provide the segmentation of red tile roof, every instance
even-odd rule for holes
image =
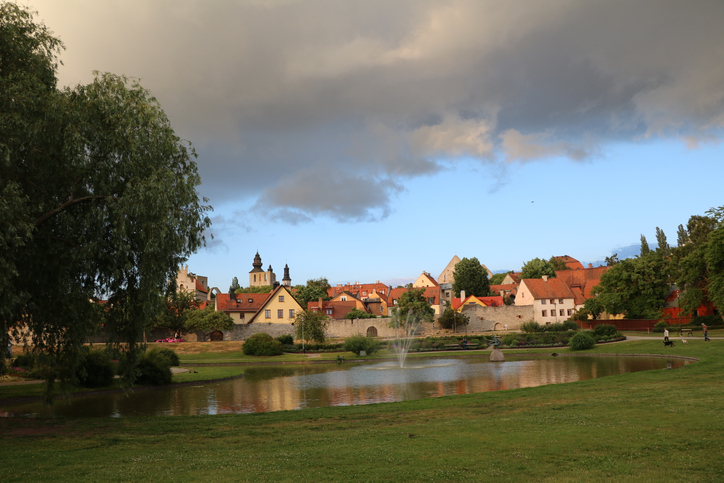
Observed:
[[[340,293],[345,292],[349,292],[355,294],[361,298],[366,298],[374,295],[374,293],[380,293],[389,294],[390,290],[390,287],[380,282],[364,284],[357,283],[355,284],[338,285],[330,288],[327,291],[329,297],[333,298]]]
[[[584,268],[580,261],[579,261],[574,258],[567,255],[562,256],[557,256],[553,258],[560,260],[565,264],[568,269],[575,270],[583,269]]]
[[[551,278],[546,281],[542,279],[525,279],[521,280],[521,284],[525,283],[526,286],[535,300],[546,299],[575,299],[575,296],[567,284],[563,280],[556,278]]]
[[[308,302],[307,310],[320,311],[332,318],[337,319],[342,319],[352,310],[356,308],[356,303],[353,301],[322,301],[322,305],[321,308],[318,300]],[[331,315],[327,312],[331,310]]]
[[[592,289],[600,283],[600,279],[603,273],[607,271],[609,267],[603,266],[601,267],[589,268],[577,270],[562,270],[556,272],[556,278],[565,282],[571,289],[575,288],[579,288],[584,298],[587,299],[592,296]]]
[[[216,295],[216,306],[218,311],[231,312],[236,312],[255,313],[262,307],[271,294],[272,293],[246,293],[236,294],[232,297],[228,294],[220,293]]]
[[[503,297],[499,296],[493,296],[477,297],[473,295],[466,297],[464,301],[460,298],[452,298],[451,303],[453,309],[456,310],[460,307],[471,303],[476,304],[475,299],[476,299],[486,306],[492,306],[490,307],[500,306],[504,305]]]

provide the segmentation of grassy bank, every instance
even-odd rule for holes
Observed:
[[[115,481],[144,480],[175,481],[215,480],[226,481],[478,481],[492,479],[504,481],[719,481],[723,480],[724,424],[720,415],[724,408],[723,341],[702,342],[697,339],[665,351],[659,339],[598,346],[593,353],[674,353],[701,358],[701,362],[675,370],[650,371],[560,385],[396,403],[245,415],[154,418],[36,420],[0,418],[0,441],[4,481],[56,480]]]

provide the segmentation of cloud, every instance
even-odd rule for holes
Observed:
[[[503,2],[495,0],[306,1],[280,0],[179,2],[171,0],[144,1],[33,0],[40,16],[66,43],[60,82],[67,84],[89,81],[92,69],[105,70],[137,77],[157,96],[180,136],[197,146],[203,193],[214,202],[242,199],[288,223],[302,223],[321,216],[341,220],[379,220],[388,216],[407,179],[432,175],[462,159],[476,159],[495,176],[507,160],[534,161],[560,155],[574,160],[597,159],[608,143],[632,143],[644,138],[671,137],[695,146],[699,140],[720,141],[724,127],[724,63],[719,61],[724,40],[724,3],[716,1],[641,0],[634,2],[604,0]]]

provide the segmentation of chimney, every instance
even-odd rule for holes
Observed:
[[[589,263],[588,266],[589,269],[593,268],[593,267],[592,263]]]
[[[463,290],[461,290],[460,295],[461,303],[465,300],[466,296],[465,291]]]
[[[323,301],[322,297],[319,297],[318,301],[319,307],[320,312],[323,311]]]
[[[543,275],[542,278],[542,279],[545,283],[546,281],[547,283],[548,277],[547,275]]]

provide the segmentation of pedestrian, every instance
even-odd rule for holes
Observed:
[[[464,350],[466,350],[466,345],[467,347],[468,342],[466,338],[464,338],[462,342],[463,351]]]
[[[668,328],[665,328],[664,333],[664,341],[669,341],[669,333]]]
[[[704,324],[706,323],[701,323],[704,336],[704,340],[707,341],[711,340],[708,337],[708,330],[706,325]]]

